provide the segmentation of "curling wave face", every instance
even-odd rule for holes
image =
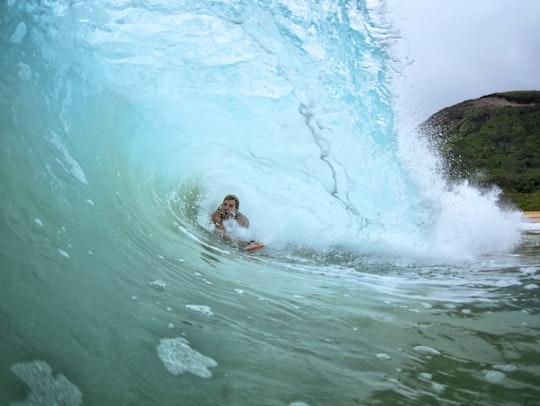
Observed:
[[[13,30],[3,59],[7,76],[5,123],[25,121],[25,128],[12,133],[26,151],[36,143],[36,153],[47,155],[52,148],[57,163],[48,167],[88,185],[87,172],[94,174],[93,185],[121,174],[128,190],[143,189],[140,196],[130,196],[128,204],[168,206],[170,198],[183,199],[176,192],[194,187],[199,190],[197,222],[206,229],[208,216],[225,193],[234,192],[242,198],[243,209],[252,219],[254,233],[280,248],[294,243],[319,249],[340,246],[363,253],[410,255],[473,255],[510,250],[519,238],[517,215],[501,213],[495,204],[496,196],[483,196],[465,185],[448,191],[433,173],[436,164],[420,165],[430,153],[410,137],[399,145],[390,89],[393,62],[390,56],[394,34],[385,18],[383,4],[372,3],[355,7],[347,3],[304,4],[295,2],[152,3],[99,2],[72,4],[62,2],[36,4],[23,2],[9,6],[10,23],[3,28]],[[156,188],[160,191],[148,201],[138,199]],[[500,236],[486,242],[486,229]],[[182,223],[193,221],[174,211]]]

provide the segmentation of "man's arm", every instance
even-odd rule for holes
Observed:
[[[227,234],[226,230],[223,224],[223,219],[221,216],[221,210],[219,209],[213,213],[212,217],[212,221],[214,224],[216,229],[221,237],[222,238],[227,241],[232,241],[231,237]]]
[[[238,213],[237,218],[237,220],[238,224],[246,228],[250,227],[249,226],[249,221],[247,217],[240,213]]]
[[[221,213],[220,209],[219,209],[215,211],[212,216],[212,221],[218,230],[222,231],[224,232],[225,230],[222,221]]]

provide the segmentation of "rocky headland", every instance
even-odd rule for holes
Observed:
[[[442,157],[440,169],[449,183],[466,180],[484,190],[496,186],[502,190],[500,204],[511,204],[524,211],[540,211],[540,91],[516,91],[514,92],[495,93],[460,103],[437,112],[419,126],[420,133],[429,138],[430,142]]]

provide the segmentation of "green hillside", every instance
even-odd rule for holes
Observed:
[[[420,126],[420,131],[429,137],[434,146],[440,151],[444,161],[442,169],[449,182],[466,179],[482,188],[498,185],[502,190],[502,200],[512,202],[522,210],[540,210],[540,91],[518,91],[492,94],[473,100],[469,100],[442,110],[432,116]]]

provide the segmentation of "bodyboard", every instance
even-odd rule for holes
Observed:
[[[247,244],[244,248],[245,251],[250,252],[257,250],[264,247],[265,246],[264,243],[259,242],[255,241],[251,241],[251,242]]]

